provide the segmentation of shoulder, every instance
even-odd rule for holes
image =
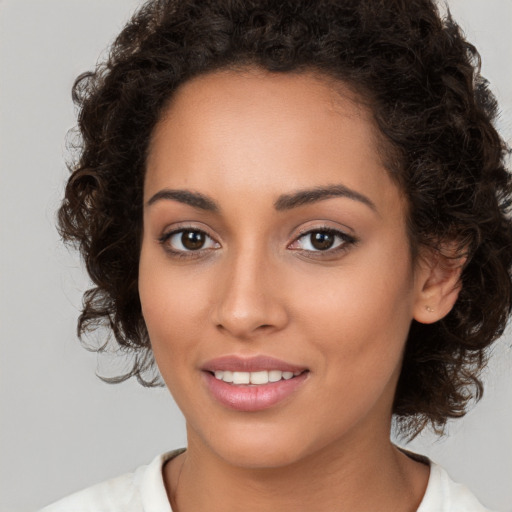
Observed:
[[[157,512],[172,512],[168,501],[162,474],[163,463],[179,454],[183,450],[177,450],[157,456],[149,465],[141,466],[132,473],[128,473],[85,489],[62,499],[40,510],[42,512],[141,512],[145,510],[151,510]]]
[[[116,511],[138,512],[143,510],[141,505],[140,498],[134,479],[140,468],[134,473],[129,473],[101,483],[75,493],[60,500],[53,504],[44,508],[39,512],[62,512],[66,511],[87,512],[99,511],[112,512]]]
[[[443,468],[431,461],[430,466],[431,470],[426,492],[417,512],[491,512],[489,509],[485,508],[469,490],[464,485],[454,482]]]

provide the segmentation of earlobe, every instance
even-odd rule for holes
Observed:
[[[460,278],[467,258],[465,256],[459,257],[450,257],[435,251],[430,251],[428,257],[421,257],[417,271],[417,294],[412,318],[421,323],[428,324],[436,322],[446,316],[452,309],[458,298],[462,285]]]

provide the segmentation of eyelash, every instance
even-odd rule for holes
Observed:
[[[301,232],[289,246],[314,233],[324,233],[332,235],[341,240],[338,246],[324,250],[318,250],[290,249],[300,252],[307,253],[310,258],[320,258],[337,255],[349,249],[350,246],[357,244],[358,239],[341,231],[325,226],[321,226]],[[180,233],[189,232],[197,233],[203,235],[211,240],[216,241],[206,231],[193,227],[182,226],[178,229],[165,233],[158,238],[158,242],[163,246],[165,251],[172,257],[179,259],[191,259],[200,257],[204,255],[204,251],[209,251],[213,248],[201,248],[197,250],[188,250],[186,251],[173,249],[168,242],[173,236]]]
[[[348,250],[353,245],[357,244],[358,240],[357,238],[342,231],[326,226],[320,226],[322,227],[317,227],[300,232],[298,237],[294,240],[293,244],[302,239],[314,233],[323,233],[331,235],[341,240],[338,246],[324,250],[318,250],[314,251],[310,250],[302,250],[304,252],[308,253],[309,257],[320,258],[332,257]],[[293,250],[302,251],[299,249],[295,249]]]
[[[186,251],[173,249],[167,242],[175,235],[180,233],[189,232],[201,234],[210,239],[211,240],[215,240],[206,231],[193,227],[181,226],[181,227],[163,234],[158,238],[158,242],[162,245],[165,251],[172,257],[179,259],[188,259],[197,258],[204,254],[204,251],[209,251],[209,248],[205,249],[191,250]]]

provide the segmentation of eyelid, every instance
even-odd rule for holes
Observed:
[[[195,258],[204,256],[205,252],[209,252],[220,247],[220,244],[215,236],[212,235],[207,228],[197,226],[186,222],[184,223],[176,224],[164,230],[162,234],[157,237],[157,241],[161,244],[166,252],[173,257],[182,258]],[[175,235],[186,231],[190,231],[204,234],[207,237],[215,243],[219,247],[212,247],[200,248],[196,250],[185,250],[172,248],[167,242]]]
[[[342,240],[343,242],[333,248],[329,248],[324,250],[314,250],[297,248],[292,250],[304,253],[308,253],[316,257],[320,257],[329,255],[333,255],[348,249],[351,246],[357,244],[359,240],[354,235],[346,233],[344,230],[327,225],[318,226],[310,226],[301,228],[288,247],[289,248],[302,238],[313,233],[320,232],[324,232],[332,234]]]
[[[307,254],[310,257],[320,258],[324,257],[333,256],[347,250],[352,246],[358,243],[360,239],[340,228],[336,228],[330,225],[308,225],[300,228],[298,232],[291,242],[287,244],[287,249],[293,250],[299,253]],[[174,257],[181,258],[197,258],[205,255],[213,250],[222,247],[216,236],[212,235],[208,227],[199,226],[193,223],[185,222],[167,227],[162,234],[157,237],[157,241],[163,246],[164,250]],[[167,242],[175,235],[185,231],[189,231],[201,233],[215,243],[216,247],[202,247],[196,250],[176,249],[170,246]],[[335,246],[324,250],[320,249],[313,249],[293,248],[291,246],[297,243],[300,239],[317,232],[324,232],[332,234],[342,241]],[[348,226],[346,231],[352,231]]]
[[[165,227],[157,238],[159,240],[169,237],[176,233],[183,231],[195,231],[203,233],[214,240],[218,243],[217,237],[213,235],[210,229],[206,226],[201,223],[182,221]]]

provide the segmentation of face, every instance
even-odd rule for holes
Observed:
[[[335,86],[310,74],[275,74],[251,70],[241,73],[225,71],[202,76],[181,86],[154,132],[148,159],[144,193],[144,225],[139,278],[140,300],[158,367],[186,419],[190,446],[199,446],[236,465],[251,467],[276,467],[365,439],[388,437],[392,403],[405,342],[418,294],[418,273],[413,270],[406,230],[404,200],[382,165],[376,142],[376,133],[370,115],[340,83]]]

